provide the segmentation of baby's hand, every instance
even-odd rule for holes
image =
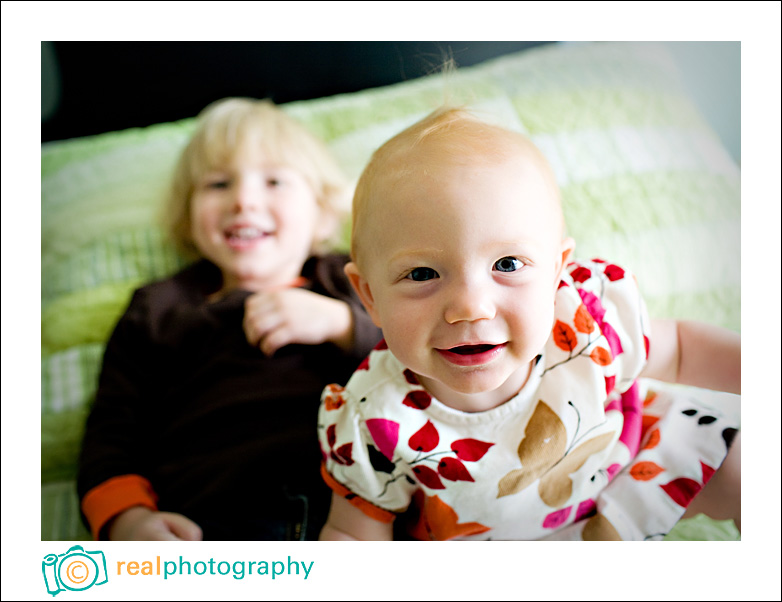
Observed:
[[[352,343],[353,335],[352,315],[348,305],[344,302],[302,289],[286,289],[277,291],[255,293],[246,299],[243,326],[247,340],[253,346],[258,346],[265,355],[271,356],[280,348],[293,343],[314,345],[326,342],[332,342],[347,350]]]
[[[110,540],[141,541],[160,541],[173,540],[198,541],[202,540],[202,530],[195,522],[180,514],[154,511],[142,506],[137,506],[129,509],[118,515],[109,526],[108,536]]]

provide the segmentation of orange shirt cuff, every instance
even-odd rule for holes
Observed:
[[[381,508],[373,504],[362,498],[334,479],[323,463],[321,466],[321,475],[328,486],[337,494],[343,497],[350,503],[371,518],[384,523],[390,523],[396,518],[396,514],[390,511]]]
[[[122,512],[134,506],[144,506],[157,511],[157,497],[149,481],[138,475],[131,474],[114,477],[89,490],[82,500],[81,507],[83,512],[89,523],[93,537],[98,540],[102,529],[110,520]]]

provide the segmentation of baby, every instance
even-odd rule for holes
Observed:
[[[325,519],[331,494],[317,475],[319,459],[314,430],[318,396],[329,381],[346,379],[381,337],[343,274],[346,256],[320,253],[339,224],[346,181],[324,145],[271,102],[246,99],[225,99],[205,108],[178,164],[168,208],[172,239],[196,261],[176,275],[137,290],[107,345],[95,404],[87,424],[80,461],[78,485],[83,516],[96,538],[148,540],[172,539],[251,540],[315,539]]]
[[[706,424],[687,413],[691,403],[673,395],[641,392],[639,376],[740,393],[740,340],[734,333],[700,324],[649,320],[633,275],[606,261],[573,262],[574,241],[565,235],[558,189],[550,166],[534,145],[522,135],[481,122],[460,109],[442,109],[397,135],[376,152],[359,181],[354,199],[352,258],[345,271],[376,325],[382,327],[384,338],[343,388],[332,384],[323,393],[318,426],[323,458],[322,475],[334,492],[331,510],[320,539],[392,539],[395,516],[408,511],[409,536],[418,539],[643,539],[664,536],[724,460],[738,427],[721,416]],[[697,500],[717,518],[738,518],[739,490],[735,472],[723,470]]]

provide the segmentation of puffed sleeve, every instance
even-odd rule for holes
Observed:
[[[394,457],[399,431],[399,423],[388,419],[367,417],[362,403],[351,390],[351,381],[346,388],[336,385],[328,385],[322,394],[319,412],[318,432],[323,460],[322,469],[323,478],[332,490],[371,517],[382,522],[388,522],[409,506],[415,486],[403,463]]]
[[[592,360],[605,366],[607,387],[621,394],[629,388],[645,366],[648,356],[649,321],[646,308],[635,277],[632,273],[614,264],[597,259],[591,261],[571,264],[568,271],[581,301],[603,336],[605,345],[600,346],[601,351],[592,351]]]

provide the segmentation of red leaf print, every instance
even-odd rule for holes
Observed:
[[[607,261],[600,258],[593,258],[590,260],[594,263],[607,263]]]
[[[665,470],[665,469],[651,461],[643,461],[637,463],[630,469],[629,473],[635,480],[646,481],[650,480]]]
[[[431,403],[431,397],[425,390],[416,390],[408,393],[402,403],[405,405],[415,409],[425,410]]]
[[[715,472],[715,469],[701,462],[702,472],[703,485],[705,485],[711,478]]]
[[[446,457],[441,460],[438,466],[438,472],[442,477],[452,481],[467,481],[474,482],[474,480],[462,462],[455,458]]]
[[[414,385],[420,385],[420,384],[416,376],[411,370],[407,369],[405,369],[403,373],[404,376],[407,382]]]
[[[331,448],[334,445],[336,440],[336,424],[330,424],[327,429],[327,440]]]
[[[648,336],[644,335],[644,340],[645,356],[647,360],[649,356],[649,352],[650,344]]]
[[[577,336],[570,326],[561,320],[557,320],[553,330],[553,336],[555,344],[562,350],[572,352],[575,348],[577,344]]]
[[[356,371],[369,370],[369,356],[366,356],[359,365],[356,370]]]
[[[344,464],[348,466],[352,465],[354,462],[352,458],[352,442],[344,444],[335,450],[337,455],[344,460]]]
[[[468,438],[454,441],[450,447],[455,452],[459,459],[472,462],[480,460],[486,453],[490,447],[494,445],[493,443],[484,442],[476,439]]]
[[[410,437],[408,444],[410,448],[416,451],[421,451],[428,452],[435,448],[439,442],[439,434],[435,427],[431,421],[427,421],[426,424]]]
[[[557,528],[566,522],[572,510],[572,506],[570,506],[550,513],[546,516],[542,524],[543,528],[553,529]]]
[[[373,350],[378,351],[387,350],[388,348],[387,344],[385,340],[386,339],[382,339],[374,348]]]
[[[590,334],[594,329],[595,321],[583,303],[582,303],[576,311],[574,318],[574,325],[579,332],[586,334]]]
[[[599,346],[594,348],[590,354],[590,358],[597,364],[601,366],[609,365],[612,361],[612,357],[610,352],[604,348]]]
[[[681,477],[674,480],[660,487],[679,505],[686,508],[695,496],[702,488],[700,484],[693,480],[685,477]]]
[[[445,487],[442,483],[436,472],[427,466],[413,466],[413,471],[420,482],[431,489],[445,489]]]
[[[651,434],[647,442],[642,449],[651,449],[655,447],[659,444],[660,438],[660,429],[655,429]]]
[[[559,290],[559,288],[568,287],[569,285],[569,284],[563,280],[560,280],[558,287]]]
[[[604,272],[610,281],[616,281],[624,278],[625,270],[620,267],[613,264],[611,264],[606,267]]]
[[[615,384],[615,376],[612,376],[608,377],[604,377],[606,386],[606,394],[608,395],[613,391]]]
[[[591,277],[591,271],[587,267],[580,266],[571,272],[571,276],[575,282],[583,283]]]
[[[342,465],[346,463],[333,451],[331,451],[330,456],[335,462]]]

